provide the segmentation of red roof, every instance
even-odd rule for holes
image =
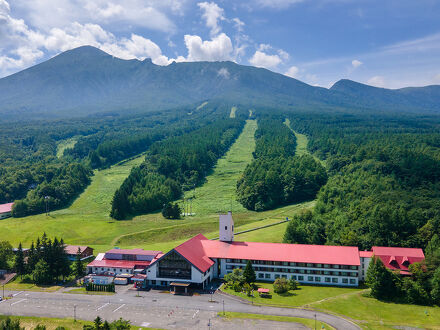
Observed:
[[[80,251],[81,253],[88,248],[88,246],[84,246],[70,245],[66,245],[65,248],[66,253],[70,255],[76,255],[78,251],[78,248],[80,248]]]
[[[371,251],[359,251],[359,256],[362,258],[371,258],[373,256],[373,252]]]
[[[12,211],[12,207],[14,203],[7,203],[5,204],[1,204],[0,207],[0,213],[5,213],[10,212]]]
[[[202,272],[207,271],[214,263],[211,258],[232,259],[259,260],[287,262],[319,263],[323,264],[360,265],[359,252],[357,247],[336,246],[314,245],[291,244],[269,243],[243,242],[226,242],[209,240],[201,234],[199,234],[174,249]]]
[[[200,234],[181,244],[174,249],[176,251],[189,261],[193,265],[197,268],[202,272],[207,271],[214,263],[208,256],[205,252],[202,242],[208,241],[206,237]]]
[[[410,273],[408,270],[409,265],[414,263],[423,261],[425,257],[422,249],[418,248],[411,248],[389,247],[373,247],[372,250],[373,254],[377,257],[380,258],[383,263],[388,269],[401,271],[399,272],[404,275],[409,275]]]
[[[135,255],[152,255],[154,256],[162,252],[160,251],[155,251],[139,249],[112,249],[106,252],[107,253],[112,254],[116,254]]]
[[[212,258],[256,260],[287,262],[318,263],[323,264],[355,265],[360,266],[359,251],[357,247],[318,245],[294,244],[272,243],[242,242],[227,242],[204,240],[202,244],[207,255]]]
[[[144,268],[150,265],[150,261],[137,261],[119,260],[115,260],[105,259],[99,260],[95,259],[95,260],[88,264],[88,267],[97,267],[118,268],[125,268],[129,269],[140,268]]]

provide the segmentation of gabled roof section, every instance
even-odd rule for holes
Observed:
[[[203,273],[207,271],[215,263],[210,258],[205,252],[202,242],[208,240],[204,235],[200,234],[196,236],[178,246],[174,250],[176,251],[191,263],[195,267]]]
[[[362,258],[372,258],[373,254],[373,252],[371,251],[359,251],[359,256]]]
[[[399,271],[403,275],[410,275],[409,266],[414,263],[423,261],[425,257],[422,249],[418,248],[412,248],[390,247],[373,247],[372,249],[374,256],[380,258],[384,265],[389,269],[395,271]]]
[[[82,253],[89,247],[87,246],[70,245],[66,245],[65,248],[66,253],[70,255],[76,255],[78,251],[78,248],[80,248],[80,253]]]

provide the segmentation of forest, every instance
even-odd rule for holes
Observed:
[[[259,117],[259,126],[255,134],[256,142],[256,148],[254,154],[255,160],[247,166],[242,176],[237,183],[237,191],[238,201],[249,210],[261,211],[274,208],[278,206],[314,199],[321,186],[325,184],[327,179],[326,169],[310,155],[295,156],[296,140],[295,136],[283,122],[283,116],[268,115]]]
[[[13,209],[13,216],[18,217],[45,212],[47,203],[50,210],[66,207],[82,192],[89,183],[94,169],[101,169],[146,151],[153,143],[162,139],[184,134],[200,127],[199,118],[215,118],[215,114],[229,111],[229,105],[213,101],[200,112],[193,111],[197,105],[144,114],[122,116],[124,115],[109,113],[82,118],[46,122],[34,121],[24,121],[20,123],[0,123],[0,203],[16,202]],[[60,158],[56,157],[57,143],[76,136],[75,146],[64,150],[64,156]]]
[[[224,154],[239,135],[245,123],[243,119],[231,119],[205,120],[201,128],[177,137],[171,137],[151,145],[147,153],[145,162],[132,170],[129,176],[115,193],[112,203],[111,216],[116,219],[123,219],[130,215],[145,213],[161,209],[167,203],[179,198],[184,190],[190,189],[202,183],[209,170],[214,166],[218,158]]]

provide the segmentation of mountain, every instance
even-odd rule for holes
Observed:
[[[335,83],[329,90],[340,93],[339,97],[344,94],[347,98],[351,98],[353,103],[366,108],[381,110],[411,111],[430,112],[440,112],[440,86],[436,85],[421,87],[410,87],[398,89],[389,89],[374,87],[346,79],[342,79]]]
[[[173,63],[167,66],[154,65],[149,58],[143,61],[118,59],[92,46],[83,46],[60,54],[47,61],[7,77],[0,79],[0,113],[2,118],[16,118],[23,115],[27,118],[51,116],[60,117],[79,116],[102,112],[133,112],[157,110],[200,102],[211,99],[222,99],[243,104],[270,106],[286,106],[298,109],[350,108],[365,109],[392,109],[410,111],[440,111],[439,86],[431,86],[423,88],[409,88],[396,91],[376,88],[345,80],[338,82],[330,89],[311,86],[300,81],[265,69],[241,65],[231,62],[195,62]]]

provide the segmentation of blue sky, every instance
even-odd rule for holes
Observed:
[[[313,85],[329,87],[339,79],[346,78],[381,87],[395,88],[433,84],[440,84],[440,1],[432,0],[364,0],[263,0],[245,1],[135,0],[0,0],[0,76],[8,75],[45,60],[63,51],[83,45],[93,45],[117,57],[143,59],[149,56],[157,65],[166,65],[174,61],[231,60],[241,64],[263,67],[301,80]]]

